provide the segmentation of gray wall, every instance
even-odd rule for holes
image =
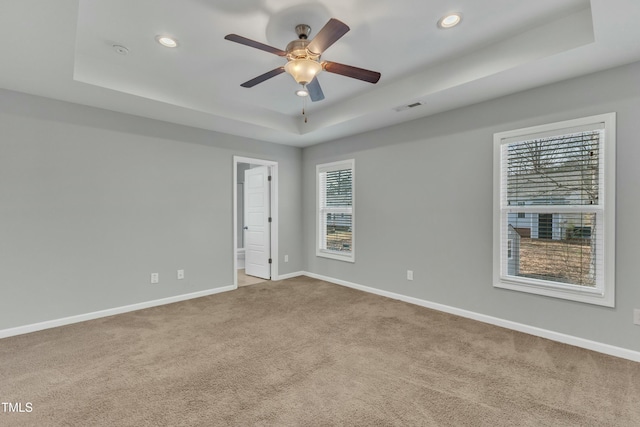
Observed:
[[[279,274],[303,270],[301,235],[301,150],[112,112],[13,92],[0,90],[0,330],[8,328],[178,295],[233,285],[233,242],[232,193],[233,155],[279,161],[280,209],[279,246],[281,253],[290,255],[289,263],[279,263]],[[160,284],[150,285],[151,272],[160,272]],[[185,268],[186,280],[176,281],[176,271]]]
[[[501,98],[427,118],[308,148],[303,151],[304,241],[307,271],[351,282],[630,349],[640,351],[640,327],[632,324],[632,309],[640,306],[637,259],[639,253],[640,183],[640,142],[640,63],[631,65]],[[493,134],[497,132],[603,113],[617,112],[617,222],[616,305],[614,309],[492,288],[492,170]],[[352,264],[315,256],[315,164],[349,158],[356,158],[356,262]],[[415,281],[406,281],[406,269],[414,270]]]
[[[640,237],[640,199],[639,136],[640,132],[640,64],[635,64],[302,150],[6,91],[0,90],[0,329],[18,326],[233,284],[232,155],[279,161],[280,208],[279,253],[290,255],[289,263],[279,262],[280,275],[303,270],[634,350],[640,351],[640,327],[632,325],[632,307],[640,307],[640,292],[635,265]],[[492,288],[492,137],[495,132],[612,111],[618,112],[616,309],[606,308]],[[356,264],[315,257],[315,164],[355,157],[356,161]],[[149,284],[149,273],[160,272],[160,285]],[[177,282],[174,271],[185,268],[187,280]],[[414,269],[415,281],[406,281],[406,269]]]

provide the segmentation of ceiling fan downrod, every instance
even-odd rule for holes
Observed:
[[[299,39],[307,40],[311,30],[310,26],[305,24],[300,24],[295,27],[295,31],[298,36]]]

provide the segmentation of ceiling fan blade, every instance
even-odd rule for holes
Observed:
[[[241,84],[241,86],[246,88],[250,88],[269,79],[278,75],[286,71],[283,67],[279,67],[268,72],[254,78],[246,82]]]
[[[306,89],[308,90],[309,95],[312,102],[320,101],[324,99],[325,98],[317,77],[315,77],[311,82],[306,85]]]
[[[317,34],[309,44],[306,49],[315,54],[321,54],[351,29],[347,25],[340,21],[332,18],[325,25]]]
[[[372,83],[377,83],[381,77],[381,73],[360,68],[342,64],[328,61],[324,61],[322,64],[325,71],[361,80]]]
[[[286,52],[280,49],[252,40],[236,34],[228,34],[225,39],[241,44],[258,49],[280,56],[286,56]]]

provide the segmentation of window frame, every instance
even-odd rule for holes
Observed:
[[[609,113],[526,128],[494,133],[494,146],[493,243],[493,287],[499,288],[610,307],[615,307],[615,177],[616,147],[616,113]],[[601,287],[591,288],[572,284],[563,285],[555,282],[518,276],[517,278],[503,274],[505,261],[508,262],[502,242],[508,239],[505,220],[508,224],[507,208],[502,199],[502,188],[506,185],[502,167],[502,146],[513,142],[559,135],[569,134],[576,128],[602,124],[604,136],[600,151],[603,158],[600,164],[603,169],[600,191],[598,210],[603,222],[602,267]],[[553,208],[542,210],[550,212]]]
[[[355,262],[355,249],[356,245],[355,234],[355,178],[355,159],[349,159],[329,163],[317,164],[316,167],[316,256],[353,263]],[[320,186],[321,184],[320,173],[338,170],[351,169],[352,173],[351,206],[350,210],[351,218],[351,249],[348,253],[323,249],[323,232],[324,228],[322,222],[324,217],[321,213],[320,198],[321,190]],[[343,213],[350,213],[345,210],[338,208]]]

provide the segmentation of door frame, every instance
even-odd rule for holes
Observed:
[[[278,217],[278,163],[270,160],[251,158],[234,155],[233,158],[233,216],[233,285],[236,290],[238,286],[237,265],[237,252],[238,248],[237,229],[238,225],[237,216],[238,199],[237,184],[238,163],[245,163],[270,167],[271,178],[270,201],[271,218],[270,247],[272,263],[271,264],[271,280],[277,280],[278,276],[278,226],[279,222]]]

